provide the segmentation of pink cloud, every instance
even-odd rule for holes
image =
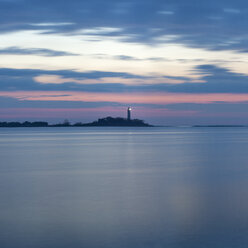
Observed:
[[[61,92],[56,91],[54,92],[40,91],[18,91],[14,92],[0,92],[0,96],[12,97],[21,100],[54,101],[71,101],[94,102],[114,102],[128,104],[136,103],[145,104],[161,104],[184,103],[201,103],[224,102],[243,102],[248,101],[248,94],[240,94],[220,93],[198,94],[174,93],[109,93],[82,92],[66,91]]]

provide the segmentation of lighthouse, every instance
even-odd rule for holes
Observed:
[[[131,119],[131,107],[128,107],[127,112],[127,120],[130,121]]]

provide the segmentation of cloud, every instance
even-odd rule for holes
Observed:
[[[50,32],[57,32],[70,35],[80,30],[102,36],[105,35],[124,37],[123,41],[144,43],[153,45],[157,43],[161,42],[160,37],[168,36],[175,38],[170,42],[177,42],[192,47],[203,47],[207,49],[218,50],[232,50],[247,51],[247,35],[246,37],[248,3],[243,0],[217,0],[219,1],[211,0],[199,3],[194,0],[183,1],[181,0],[169,0],[165,2],[161,0],[152,1],[144,0],[124,1],[116,0],[98,1],[100,0],[84,1],[79,0],[69,1],[64,0],[58,1],[50,1],[46,0],[41,1],[27,0],[23,1],[0,1],[0,32],[11,32],[19,30],[46,30],[49,26]],[[226,44],[227,40],[234,40],[238,37],[239,40],[234,48],[231,44]],[[156,28],[157,32],[153,32]]]
[[[122,29],[121,28],[109,27],[97,27],[89,29],[85,29],[79,30],[78,34],[79,33],[85,35],[111,35],[122,32]]]
[[[188,81],[182,84],[174,85],[163,85],[153,86],[161,89],[159,90],[165,90],[171,92],[197,93],[248,93],[248,76],[243,74],[238,73],[234,73],[227,69],[211,65],[200,65],[195,68],[195,72],[201,75],[201,83],[195,83]]]
[[[43,84],[63,84],[67,83],[84,84],[90,85],[93,84],[107,85],[108,84],[118,84],[134,86],[139,85],[146,85],[165,84],[181,84],[185,82],[182,80],[170,78],[161,77],[145,78],[132,78],[110,77],[105,77],[94,79],[82,79],[68,78],[62,77],[58,75],[43,75],[45,74],[34,77],[34,81]]]
[[[218,114],[216,113],[222,114],[220,113],[228,115],[230,113],[236,113],[234,112],[241,114],[246,113],[246,116],[248,113],[247,108],[248,104],[247,102],[235,103],[236,104],[231,103],[217,102],[218,103],[213,103],[205,104],[197,103],[177,104],[170,104],[166,106],[168,108],[172,110],[188,110],[197,111],[198,113],[202,112],[207,113],[213,113]]]
[[[172,93],[166,92],[158,93],[138,92],[128,93],[95,92],[87,92],[67,91],[59,92],[55,91],[51,92],[45,91],[13,91],[11,92],[0,92],[0,96],[5,97],[9,97],[21,100],[38,101],[65,101],[100,102],[113,102],[127,104],[137,103],[138,104],[158,104],[193,103],[203,103],[224,102],[235,103],[244,102],[248,102],[248,94],[238,93],[240,94],[220,93],[207,93],[203,94],[183,93]]]
[[[239,14],[242,12],[238,9],[228,8],[226,8],[225,7],[224,12],[232,14]]]
[[[55,23],[57,22],[53,23],[39,23],[29,24],[33,26],[43,27],[47,27],[60,26],[74,25],[76,23],[68,22],[57,23],[59,22]]]
[[[174,12],[172,11],[164,10],[162,11],[158,11],[158,14],[167,15],[174,15]]]
[[[0,69],[0,91],[14,91],[19,90],[38,91],[42,90],[51,91],[76,91],[99,92],[151,92],[158,93],[162,92],[181,93],[248,93],[248,76],[238,73],[231,72],[230,70],[208,64],[195,67],[194,72],[199,75],[199,79],[195,79],[184,77],[176,77],[168,76],[160,77],[156,76],[144,77],[127,73],[107,72],[101,71],[79,72],[67,70],[48,70],[14,69]]]
[[[114,59],[121,60],[125,60],[138,61],[142,59],[140,59],[132,56],[122,55],[117,55],[113,57]]]
[[[62,51],[58,51],[49,49],[37,48],[29,48],[11,47],[6,47],[8,48],[0,49],[0,56],[1,54],[6,55],[35,55],[52,57],[57,56],[77,56],[78,54]]]
[[[92,108],[110,106],[113,108],[121,106],[126,106],[119,103],[111,102],[95,102],[75,101],[70,101],[72,102],[64,101],[40,101],[34,100],[36,101],[28,100],[21,100],[21,101],[15,98],[3,96],[1,96],[0,99],[0,108],[16,108],[14,109],[21,108],[64,108],[62,109],[69,108],[73,109],[82,108]]]
[[[38,91],[36,90],[56,91],[73,90],[95,92],[120,92],[128,90],[127,86],[121,82],[130,83],[131,79],[135,80],[140,83],[140,80],[146,77],[124,73],[98,71],[80,72],[73,71],[67,70],[46,70],[24,69],[18,69],[2,68],[0,71],[0,91],[6,91],[29,90]]]
[[[125,55],[117,55],[113,56],[106,54],[94,54],[93,57],[100,59],[111,59],[125,61],[151,61],[155,62],[172,61],[172,60],[162,57],[148,57],[142,58],[133,56]]]

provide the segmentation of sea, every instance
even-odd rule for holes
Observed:
[[[50,128],[0,128],[0,248],[7,248],[248,248],[248,128],[244,127],[97,127],[68,127]]]

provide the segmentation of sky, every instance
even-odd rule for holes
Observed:
[[[248,124],[248,2],[244,0],[152,0],[134,0],[130,1],[110,0],[0,0],[0,121],[33,121],[42,120],[52,123],[61,122],[65,119],[75,122],[88,122],[107,116],[126,117],[126,108],[132,106],[132,117],[142,119],[152,124],[175,125]]]

